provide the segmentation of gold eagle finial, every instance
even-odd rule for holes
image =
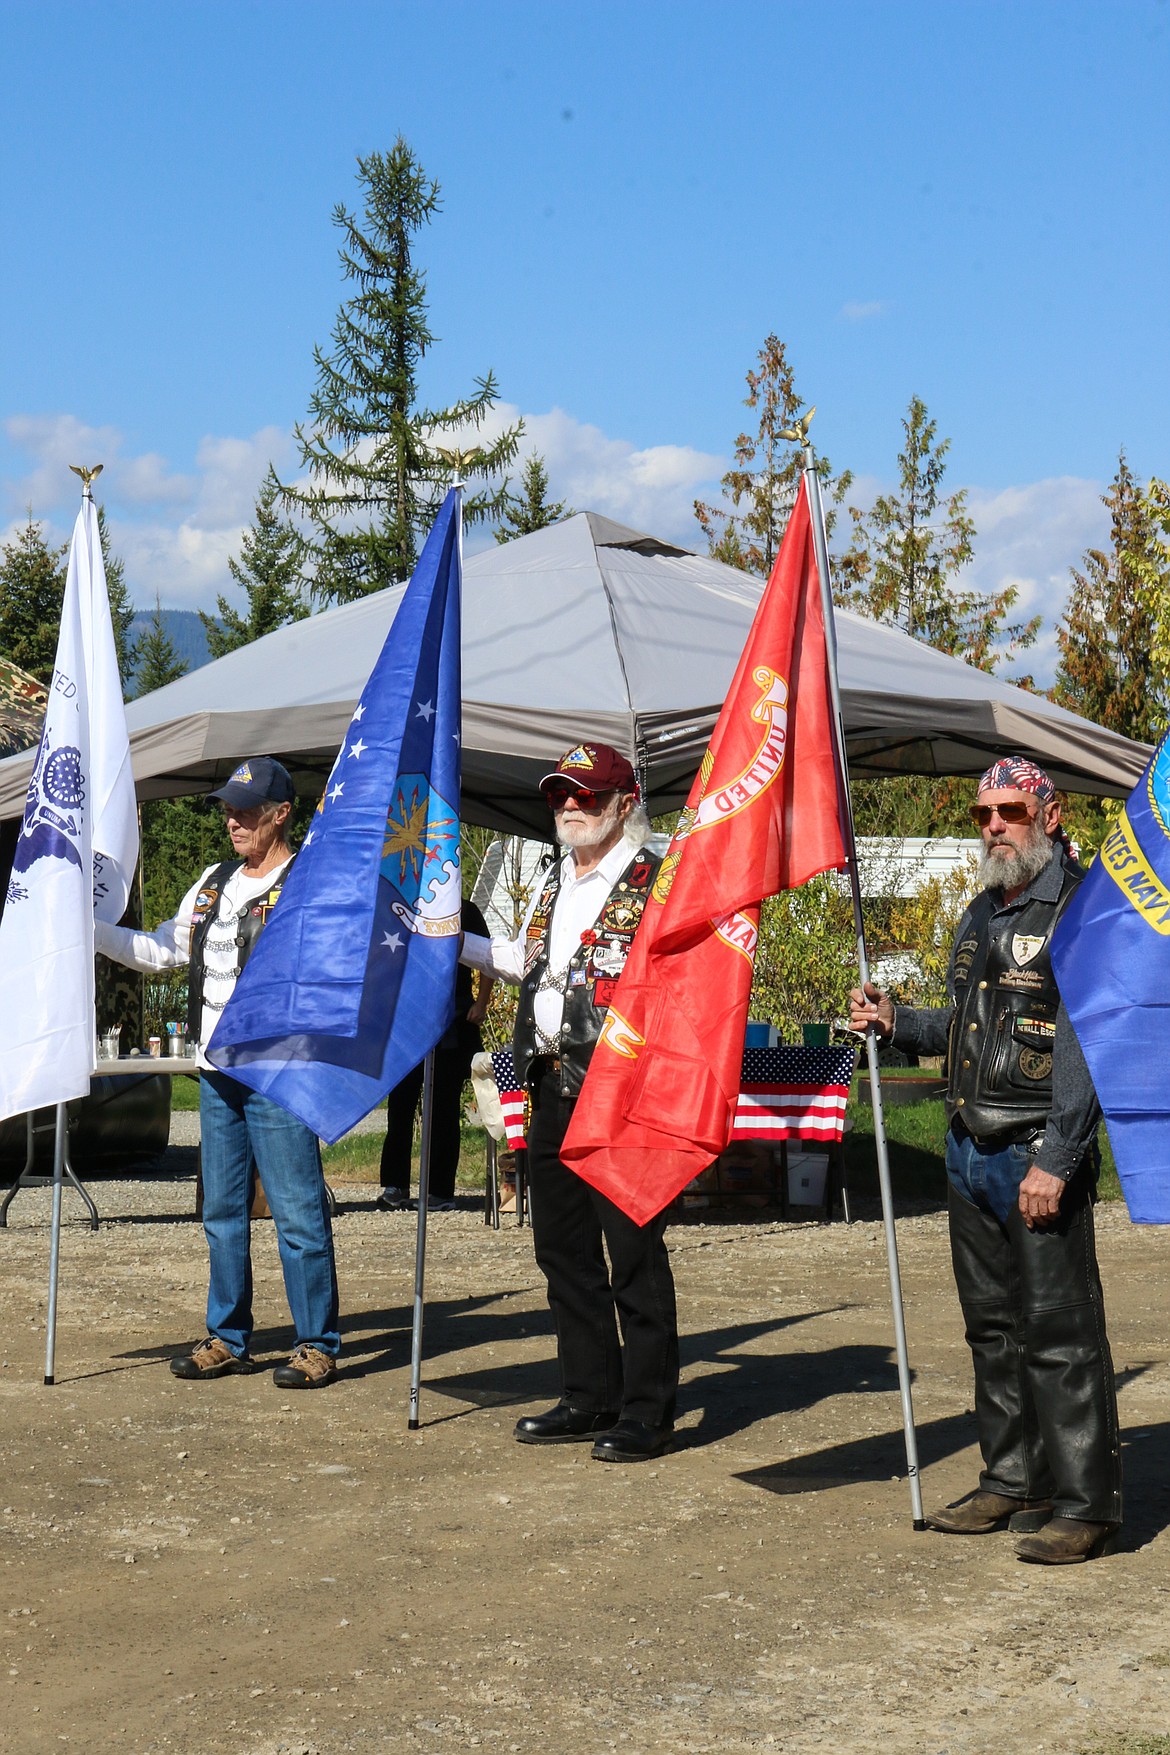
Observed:
[[[805,414],[800,417],[790,426],[781,429],[780,437],[787,441],[803,445],[807,443],[809,429],[816,411],[815,404]]]
[[[78,475],[81,479],[86,493],[90,491],[92,483],[102,471],[104,466],[101,462],[91,467],[73,465],[69,466],[72,472]]]
[[[460,475],[482,458],[482,451],[480,447],[475,447],[465,450],[433,446],[435,454],[441,458]]]

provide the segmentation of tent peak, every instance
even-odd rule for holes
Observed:
[[[582,515],[587,521],[593,542],[597,547],[626,548],[648,555],[685,556],[694,552],[686,548],[671,544],[655,536],[632,529],[594,512],[586,511]]]

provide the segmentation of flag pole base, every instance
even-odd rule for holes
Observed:
[[[55,1382],[55,1376],[51,1374],[48,1374],[44,1376],[43,1382],[45,1386],[54,1386]]]
[[[420,1423],[417,1418],[410,1418],[408,1421],[408,1431],[419,1431]]]
[[[928,1532],[929,1526],[925,1519],[915,1519],[912,1524],[913,1532],[918,1533]]]

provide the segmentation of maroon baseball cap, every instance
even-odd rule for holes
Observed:
[[[625,756],[611,746],[598,743],[584,742],[565,752],[554,770],[543,777],[539,783],[541,791],[557,781],[573,783],[595,792],[619,791],[625,793],[636,793],[638,789],[634,769]]]

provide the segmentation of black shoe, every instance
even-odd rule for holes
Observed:
[[[649,1460],[661,1456],[672,1447],[673,1439],[673,1428],[669,1426],[658,1428],[633,1419],[621,1419],[597,1439],[591,1453],[593,1459],[614,1462]]]
[[[602,1432],[591,1453],[597,1462],[648,1462],[654,1457],[660,1457],[674,1444],[674,1427],[647,1427],[645,1420],[620,1420],[606,1432]]]
[[[575,1409],[563,1401],[546,1413],[522,1418],[514,1429],[514,1438],[521,1443],[549,1443],[581,1441],[608,1430],[614,1425],[615,1415],[612,1411],[592,1412]]]
[[[382,1190],[375,1201],[375,1206],[378,1210],[394,1212],[412,1210],[414,1204],[405,1190],[387,1188]]]

